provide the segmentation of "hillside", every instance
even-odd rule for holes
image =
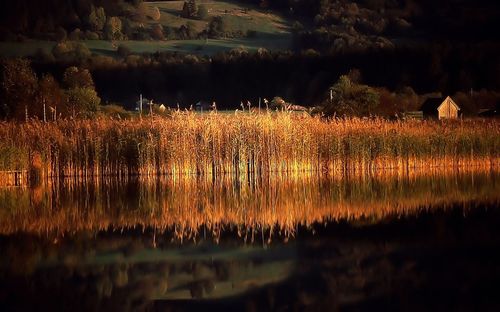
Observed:
[[[206,7],[209,15],[204,19],[196,18],[185,18],[181,16],[184,1],[171,1],[145,2],[147,18],[141,21],[122,22],[122,28],[128,27],[136,29],[130,36],[132,40],[89,40],[80,36],[79,41],[85,44],[92,53],[112,56],[116,56],[117,47],[122,44],[129,48],[131,53],[138,53],[164,51],[195,54],[212,55],[218,52],[230,50],[234,48],[244,48],[249,51],[255,51],[260,48],[264,48],[268,50],[286,50],[291,48],[291,35],[290,28],[293,21],[269,10],[262,10],[257,6],[250,4],[212,0],[206,0],[196,3]],[[0,55],[9,57],[34,55],[40,48],[50,52],[58,42],[54,40],[29,39],[24,37],[19,39],[0,41]],[[214,38],[205,34],[212,18],[220,16],[223,20],[224,26],[224,32]],[[161,24],[162,38],[154,38],[154,28]],[[156,20],[151,17],[157,7],[161,16]],[[69,32],[67,40],[71,40],[71,32]]]

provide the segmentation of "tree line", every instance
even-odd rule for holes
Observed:
[[[101,101],[95,89],[94,82],[88,69],[71,66],[64,70],[61,81],[57,81],[51,73],[45,73],[40,76],[36,75],[32,68],[29,60],[23,59],[11,59],[1,61],[0,119],[13,119],[22,120],[34,118],[47,121],[62,118],[89,118],[98,112]]]
[[[34,59],[33,66],[38,73],[51,72],[61,77],[64,68],[73,65],[82,66],[89,69],[93,76],[98,92],[105,101],[122,103],[130,109],[140,93],[172,106],[188,107],[200,100],[216,101],[219,108],[236,108],[242,99],[257,103],[258,98],[280,96],[291,102],[307,106],[317,105],[325,98],[327,89],[335,83],[340,76],[357,67],[362,74],[364,83],[376,87],[384,87],[395,92],[411,86],[418,94],[438,91],[444,94],[484,89],[500,90],[500,78],[497,73],[500,68],[500,44],[454,45],[446,42],[414,48],[397,48],[390,50],[344,53],[336,55],[323,55],[306,51],[299,53],[269,51],[262,49],[252,53],[240,48],[210,56],[181,54],[166,52],[136,55],[128,53],[114,57],[91,55],[79,57],[83,53],[72,53],[56,57],[42,52]]]

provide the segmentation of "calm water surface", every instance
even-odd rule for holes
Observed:
[[[66,179],[42,183],[29,187],[0,187],[0,307],[4,310],[54,309],[59,310],[176,310],[231,309],[255,311],[278,310],[375,310],[498,310],[500,303],[497,295],[500,288],[500,173],[496,170],[447,171],[335,175],[302,174],[298,175],[278,175],[256,179],[245,177],[171,177],[86,180]]]

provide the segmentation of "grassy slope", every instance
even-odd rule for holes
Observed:
[[[178,51],[179,52],[212,55],[218,52],[242,46],[252,51],[261,47],[271,50],[282,50],[290,48],[291,38],[289,27],[291,22],[283,17],[272,13],[268,13],[250,5],[232,2],[205,0],[197,3],[206,5],[210,16],[222,15],[227,17],[229,28],[233,31],[241,30],[244,34],[248,30],[255,30],[258,34],[253,38],[241,38],[227,39],[193,40],[149,41],[125,41],[124,43],[134,52]],[[202,31],[207,26],[207,21],[187,19],[180,17],[183,1],[162,1],[148,3],[151,7],[156,6],[160,9],[161,14],[160,23],[165,26],[178,27],[189,22],[193,23],[197,32]],[[0,42],[0,56],[25,56],[32,55],[39,47],[49,50],[54,46],[54,42],[35,40],[28,40],[24,42]],[[94,54],[115,55],[116,46],[123,42],[117,42],[114,48],[111,42],[101,40],[95,41],[83,41]],[[150,20],[145,24],[153,24],[157,22]],[[248,12],[244,13],[244,8],[249,8]]]

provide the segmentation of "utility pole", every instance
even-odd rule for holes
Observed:
[[[258,106],[259,110],[259,114],[261,110],[261,97],[259,97]]]
[[[45,124],[47,122],[46,113],[46,106],[45,99],[43,99],[43,119]]]
[[[142,108],[143,102],[142,93],[140,94],[139,109],[139,113],[141,120],[142,118]]]
[[[153,107],[153,102],[151,99],[149,103],[150,110],[150,114],[151,118],[153,116],[152,105]]]
[[[26,104],[25,107],[25,121],[28,122],[28,108]]]

